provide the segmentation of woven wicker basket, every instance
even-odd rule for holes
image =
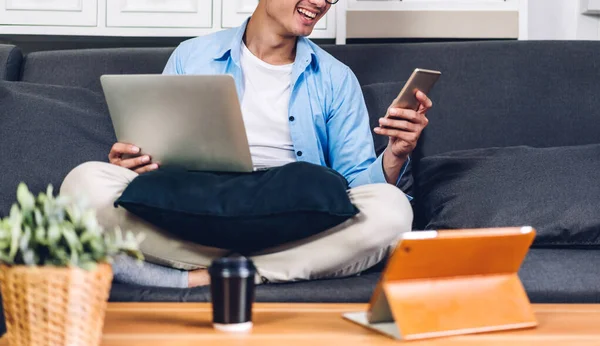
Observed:
[[[107,264],[100,264],[95,271],[90,272],[77,268],[39,267],[15,266],[11,267],[0,265],[0,285],[7,326],[7,339],[11,346],[37,346],[52,345],[95,346],[100,345],[107,302],[113,275],[111,266]]]

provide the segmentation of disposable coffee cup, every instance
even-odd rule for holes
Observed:
[[[241,257],[225,257],[214,260],[209,268],[209,272],[211,280],[210,287],[213,318],[213,325],[216,330],[228,332],[246,332],[252,329],[253,325],[252,318],[252,311],[255,295],[255,278],[256,270],[251,260]]]

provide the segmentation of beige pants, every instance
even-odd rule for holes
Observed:
[[[411,230],[413,215],[411,207],[406,196],[397,188],[388,184],[374,184],[355,188],[348,191],[351,201],[361,211],[357,216],[337,226],[318,235],[256,254],[251,257],[260,275],[270,282],[281,282],[350,276],[357,274],[379,263],[395,245],[403,233]],[[77,167],[69,173],[61,187],[60,193],[75,198],[84,198],[90,207],[96,209],[99,222],[106,229],[113,229],[118,225],[124,230],[145,234],[145,239],[140,246],[148,262],[185,270],[209,267],[212,260],[226,254],[225,250],[207,247],[183,240],[142,220],[122,208],[116,208],[112,205],[132,180],[137,176],[136,172],[117,166],[100,162],[88,162]]]

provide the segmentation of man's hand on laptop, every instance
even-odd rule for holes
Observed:
[[[123,143],[115,143],[111,149],[109,156],[109,163],[132,170],[139,174],[151,171],[158,169],[158,164],[152,162],[150,155],[139,155],[140,149],[134,145]]]
[[[374,132],[380,135],[389,136],[389,142],[383,158],[384,173],[389,183],[395,183],[400,173],[402,167],[416,146],[422,132],[429,123],[426,113],[433,106],[432,102],[424,93],[420,91],[415,95],[420,104],[417,112],[411,109],[389,108],[390,117],[384,117],[379,119],[380,127],[375,128]]]

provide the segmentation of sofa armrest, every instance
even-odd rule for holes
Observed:
[[[11,81],[15,81],[19,80],[20,74],[21,66],[23,59],[22,51],[17,46],[11,45],[0,44],[0,80]]]

